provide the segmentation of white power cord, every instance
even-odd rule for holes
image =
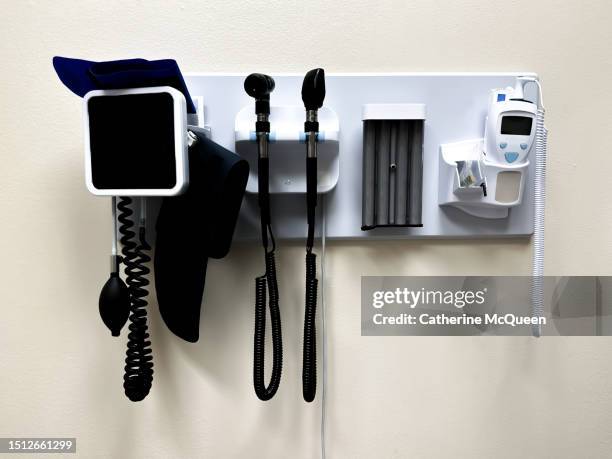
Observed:
[[[538,87],[538,107],[536,117],[535,163],[534,206],[533,260],[532,285],[532,314],[534,318],[541,318],[544,312],[543,284],[544,268],[544,232],[545,210],[546,184],[547,130],[544,123],[545,113],[542,90],[539,80],[533,79]],[[532,333],[534,337],[541,337],[541,324],[537,323],[532,326]]]
[[[326,237],[326,220],[325,195],[321,195],[321,208],[322,216],[321,239],[321,315],[322,337],[321,350],[322,348],[322,363],[321,406],[321,423],[320,427],[321,457],[322,459],[326,458],[326,404],[327,368],[327,345],[326,323],[325,278],[326,280],[325,271]]]

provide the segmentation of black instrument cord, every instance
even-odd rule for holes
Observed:
[[[306,247],[306,276],[303,351],[303,360],[302,379],[303,397],[306,402],[312,402],[316,396],[317,379],[316,324],[315,326],[318,286],[318,281],[316,273],[316,256],[312,251],[314,243],[315,223],[315,215],[317,203],[317,147],[319,127],[318,116],[318,111],[323,105],[325,94],[325,75],[322,67],[308,71],[303,80],[301,95],[306,112],[306,120],[304,124],[304,131],[306,135],[307,156],[306,160],[307,198],[307,217],[308,229]]]
[[[282,338],[278,288],[275,258],[275,240],[271,225],[269,197],[269,169],[268,158],[259,158],[258,163],[259,200],[262,244],[264,249],[266,270],[264,274],[256,278],[255,324],[254,339],[254,387],[257,397],[263,401],[270,400],[276,393],[280,384],[282,369]],[[266,300],[267,298],[271,324],[273,359],[271,377],[267,388],[264,381],[265,344]]]
[[[118,216],[120,239],[122,246],[122,262],[125,266],[126,282],[129,292],[130,299],[129,330],[125,363],[124,390],[127,397],[132,401],[141,401],[147,396],[152,386],[153,374],[153,360],[147,322],[147,301],[149,281],[147,277],[151,270],[145,265],[152,259],[145,253],[151,249],[145,238],[145,229],[143,225],[140,226],[138,243],[134,241],[136,234],[132,229],[134,224],[131,218],[133,212],[130,206],[132,199],[128,197],[121,197],[117,208],[119,212]]]
[[[248,75],[244,82],[244,89],[247,94],[255,99],[255,112],[257,119],[255,125],[258,153],[258,200],[260,211],[261,234],[262,244],[264,251],[266,271],[263,275],[256,278],[256,285],[253,380],[255,392],[259,399],[265,401],[270,400],[276,393],[280,384],[282,369],[282,337],[275,255],[276,246],[271,224],[270,200],[269,191],[269,160],[268,155],[270,124],[269,120],[270,110],[270,94],[274,89],[275,83],[272,77],[258,72]],[[270,315],[273,353],[272,371],[268,387],[264,383],[265,349],[266,299]]]
[[[315,221],[315,214],[317,202],[317,157],[307,157],[307,210],[308,228],[306,250],[306,278],[303,347],[303,362],[302,379],[303,397],[306,402],[311,402],[315,399],[317,382],[316,347],[316,323],[315,325],[318,288],[318,280],[316,276],[316,255],[312,251],[314,243]]]

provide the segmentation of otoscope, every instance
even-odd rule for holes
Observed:
[[[244,80],[244,88],[248,95],[255,98],[255,112],[257,116],[256,127],[256,139],[258,147],[258,200],[260,211],[261,235],[265,258],[266,271],[263,275],[256,278],[256,295],[254,345],[254,371],[253,375],[254,387],[257,397],[264,401],[270,400],[277,392],[280,382],[282,370],[282,340],[278,290],[275,259],[275,241],[271,225],[269,183],[269,141],[270,125],[269,121],[270,107],[270,94],[274,89],[275,85],[274,81],[270,76],[258,73],[252,73]],[[270,312],[273,353],[273,362],[270,382],[266,388],[264,380],[266,296],[268,296],[268,307]]]
[[[314,242],[315,220],[315,214],[317,202],[317,147],[319,127],[318,118],[318,109],[322,107],[325,96],[325,78],[323,69],[319,68],[310,71],[305,75],[302,88],[302,98],[306,112],[306,120],[304,124],[304,130],[306,137],[307,154],[306,161],[307,185],[307,219],[308,227],[306,249],[306,287],[303,350],[303,370],[302,374],[303,392],[303,397],[306,402],[313,402],[316,392],[316,328],[315,324],[318,281],[316,277],[316,256],[312,251]]]

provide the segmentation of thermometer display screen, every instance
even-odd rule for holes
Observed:
[[[503,116],[501,123],[501,134],[512,135],[516,135],[529,136],[531,132],[533,119],[531,117],[517,116]]]

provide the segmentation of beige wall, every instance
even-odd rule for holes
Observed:
[[[554,0],[270,1],[81,1],[1,0],[0,181],[2,267],[0,271],[0,436],[76,436],[81,457],[315,458],[319,447],[319,404],[305,405],[301,399],[301,317],[303,309],[302,246],[283,246],[279,261],[286,352],[283,384],[276,398],[267,405],[256,400],[251,387],[253,277],[262,270],[258,248],[237,248],[225,262],[211,262],[199,344],[182,343],[166,330],[154,308],[151,315],[155,357],[155,388],[143,404],[130,404],[121,392],[124,339],[112,340],[97,316],[97,295],[107,275],[109,223],[108,201],[88,195],[83,183],[80,104],[57,80],[50,65],[53,54],[99,59],[176,57],[184,71],[303,71],[317,64],[331,71],[538,71],[544,82],[550,133],[546,245],[548,274],[612,274],[612,208],[610,132],[611,8],[607,0]],[[523,242],[506,240],[361,243],[330,243],[328,255],[329,391],[328,458],[414,458],[609,457],[612,444],[612,344],[609,338],[377,338],[360,336],[359,281],[362,274],[527,274],[530,268],[530,246]],[[476,262],[470,268],[462,265],[466,257]]]

